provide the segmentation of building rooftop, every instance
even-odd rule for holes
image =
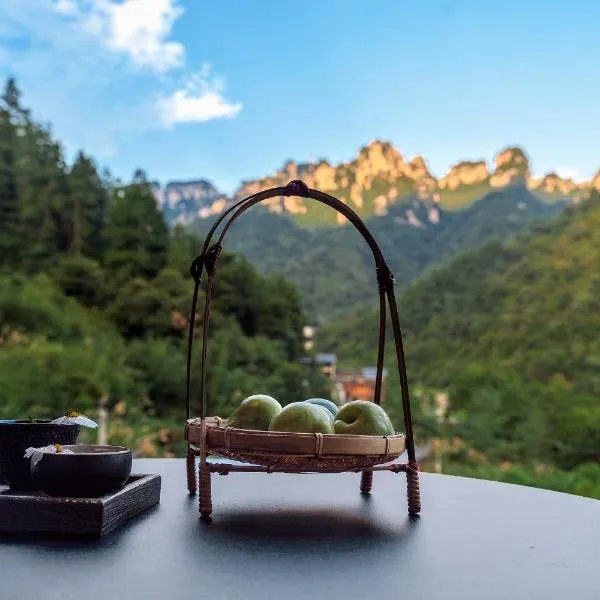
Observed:
[[[298,361],[304,364],[313,364],[313,363],[321,365],[336,364],[337,358],[335,354],[327,353],[318,353],[313,357],[303,357]]]
[[[376,377],[376,371],[377,371],[376,367],[363,367],[361,370],[362,376],[368,379],[375,379]],[[387,377],[387,369],[383,367],[382,374],[383,378]]]

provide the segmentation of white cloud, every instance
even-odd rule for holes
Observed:
[[[72,15],[78,13],[78,6],[76,0],[55,0],[53,7],[55,11],[61,14],[68,15]]]
[[[223,83],[211,75],[207,67],[191,78],[185,62],[185,49],[173,32],[174,23],[182,13],[181,0],[0,0],[0,76],[14,75],[23,92],[23,101],[39,120],[52,123],[55,134],[66,145],[69,156],[80,147],[100,158],[118,156],[121,146],[131,142],[136,136],[156,127],[169,127],[176,123],[196,122],[233,117],[242,109],[241,104],[229,101],[224,92]]]
[[[156,108],[162,124],[167,128],[177,123],[204,122],[217,119],[232,118],[236,117],[242,109],[242,104],[232,102],[223,95],[224,87],[222,80],[212,77],[210,66],[205,65],[200,72],[190,77],[182,88],[175,91],[169,95],[159,97],[156,104]]]
[[[126,55],[134,65],[163,73],[183,65],[185,50],[182,44],[170,38],[175,21],[185,12],[176,0],[126,0],[119,2],[108,0],[54,0],[53,10],[68,18],[92,36],[96,36],[109,50]]]
[[[581,181],[585,179],[578,170],[570,167],[560,166],[555,169],[556,174],[560,177],[564,179],[571,179],[574,181]]]

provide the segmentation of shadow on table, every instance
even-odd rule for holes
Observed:
[[[219,546],[225,545],[246,551],[251,551],[259,549],[261,553],[272,551],[281,552],[293,547],[297,551],[318,545],[322,548],[326,547],[329,552],[345,552],[357,548],[404,545],[418,529],[419,517],[402,516],[396,523],[379,521],[369,509],[368,501],[365,501],[364,510],[357,511],[344,509],[322,509],[283,508],[271,510],[243,510],[220,513],[211,521],[199,520],[195,535],[204,544]]]
[[[203,531],[210,529],[211,534],[244,537],[256,535],[274,537],[293,540],[331,538],[372,537],[377,538],[388,537],[397,539],[411,532],[418,525],[418,519],[406,518],[404,525],[401,529],[391,529],[372,521],[367,517],[331,510],[297,510],[284,509],[275,511],[253,511],[220,515],[217,522],[199,521]]]

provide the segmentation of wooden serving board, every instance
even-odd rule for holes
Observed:
[[[97,498],[81,498],[51,497],[39,492],[22,492],[12,491],[8,487],[0,485],[0,532],[13,533],[51,533],[73,535],[103,536],[113,531],[122,524],[159,502],[161,489],[161,476],[144,474],[131,476],[123,488],[105,496]]]

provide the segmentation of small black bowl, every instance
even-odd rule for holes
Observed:
[[[80,426],[75,424],[54,424],[47,420],[39,420],[35,421],[0,421],[0,475],[10,486],[14,490],[29,490],[34,489],[31,479],[30,466],[30,460],[23,457],[26,449],[32,447],[37,448],[57,443],[64,445],[76,443],[80,430]]]
[[[32,460],[31,467],[32,480],[37,489],[51,496],[82,497],[99,497],[123,487],[130,475],[132,467],[132,453],[130,449],[118,446],[82,445],[63,446],[74,453],[59,453],[55,454],[47,453],[37,462]]]

